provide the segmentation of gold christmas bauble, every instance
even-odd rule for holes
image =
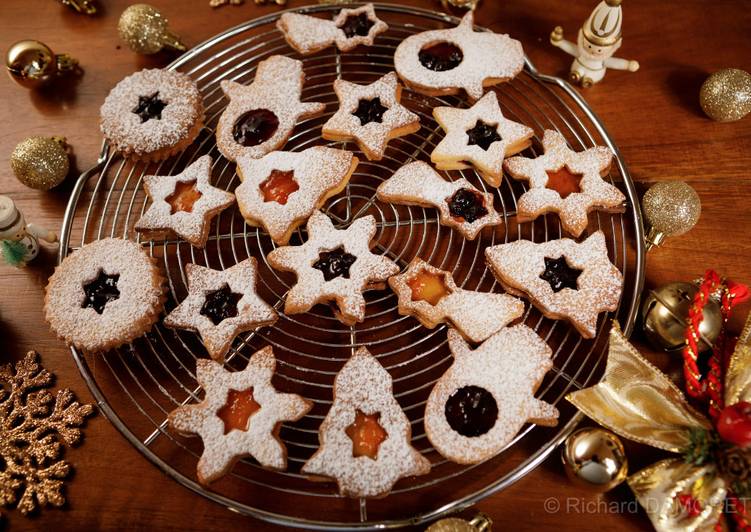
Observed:
[[[624,448],[618,436],[607,430],[600,428],[585,427],[574,432],[566,439],[562,448],[562,460],[568,477],[576,484],[598,492],[608,491],[622,482],[627,477],[628,465]]]
[[[10,164],[13,172],[20,182],[28,187],[40,190],[48,190],[63,182],[69,171],[69,159],[68,148],[64,138],[56,137],[29,137],[18,144],[11,155]]]
[[[751,74],[742,70],[731,68],[726,68],[711,74],[703,84],[700,90],[700,103],[703,110],[710,118],[716,121],[725,122],[739,120],[751,112]]]
[[[651,227],[647,239],[649,245],[659,245],[666,236],[675,236],[683,234],[693,228],[700,218],[701,210],[701,201],[695,190],[685,182],[677,181],[655,183],[646,193],[642,200],[642,207],[645,218]]]
[[[467,521],[463,519],[452,517],[439,520],[427,528],[425,532],[492,532],[492,521],[487,515],[480,513],[471,520]]]
[[[79,62],[66,54],[55,55],[48,46],[41,42],[34,40],[23,40],[11,45],[6,55],[6,67],[11,78],[20,85],[26,88],[37,88],[49,82],[64,73],[76,70]]]
[[[181,42],[179,37],[169,31],[168,26],[168,20],[155,8],[147,4],[135,4],[128,7],[122,14],[118,23],[118,32],[120,37],[130,49],[137,53],[150,55],[154,54],[167,47],[182,51],[186,50],[185,45]]]

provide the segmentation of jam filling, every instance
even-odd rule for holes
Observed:
[[[166,198],[166,202],[171,206],[171,214],[173,215],[178,212],[186,212],[191,213],[196,202],[202,197],[202,193],[196,189],[196,180],[184,182],[177,182],[173,193]]]
[[[467,131],[468,141],[468,145],[479,145],[483,150],[487,151],[494,142],[503,140],[497,130],[497,124],[493,125],[486,123],[480,119],[478,119],[474,127]]]
[[[406,282],[410,289],[413,301],[425,301],[434,306],[444,297],[451,293],[445,282],[445,274],[436,274],[426,270],[423,270]]]
[[[578,290],[578,285],[577,280],[583,270],[570,267],[564,255],[555,259],[545,257],[545,270],[539,277],[548,282],[555,293],[559,292],[565,288],[569,288],[573,290]]]
[[[258,411],[262,407],[253,399],[253,387],[243,390],[237,390],[231,389],[228,391],[226,403],[218,410],[216,414],[223,422],[225,435],[234,430],[247,431],[250,417]]]
[[[374,460],[377,459],[378,450],[382,442],[388,437],[386,432],[379,423],[380,413],[372,415],[366,415],[357,408],[355,422],[344,430],[353,443],[352,452],[354,457],[366,456]]]
[[[96,278],[83,286],[85,298],[81,308],[93,308],[100,316],[109,302],[119,299],[120,293],[117,285],[120,275],[118,274],[111,275],[105,274],[101,268]]]
[[[463,61],[463,51],[457,46],[448,42],[439,42],[423,48],[419,53],[418,57],[421,64],[428,69],[438,72],[451,70],[457,67]]]
[[[220,289],[206,293],[205,301],[200,310],[200,314],[209,318],[215,326],[228,318],[236,317],[238,313],[237,303],[242,299],[243,295],[232,292],[228,284],[225,283]]]
[[[342,275],[345,279],[349,279],[349,271],[351,266],[358,258],[348,253],[340,245],[340,247],[330,251],[319,252],[319,259],[313,264],[313,268],[320,270],[323,274],[325,281],[329,281]]]
[[[492,429],[496,422],[498,415],[498,409],[496,401],[492,394],[482,387],[471,385],[457,389],[448,399],[445,406],[445,416],[448,423],[453,430],[466,437],[475,437],[483,435]]]
[[[360,119],[361,126],[364,126],[369,123],[373,122],[382,123],[384,113],[389,109],[382,105],[379,96],[371,100],[363,99],[359,100],[357,110],[352,114]]]
[[[272,137],[277,130],[279,125],[279,119],[272,111],[265,109],[256,109],[247,112],[240,116],[235,123],[233,129],[233,137],[236,142],[246,147],[256,146],[266,141]]]
[[[347,38],[351,38],[355,36],[368,36],[371,28],[374,26],[374,22],[369,19],[366,13],[360,13],[362,14],[348,16],[343,25],[339,27],[344,31]]]
[[[472,223],[488,214],[488,211],[484,204],[484,199],[482,195],[476,191],[469,189],[463,188],[456,191],[447,201],[449,210],[453,217],[465,222]]]
[[[286,205],[289,196],[299,189],[299,185],[294,178],[294,171],[281,171],[273,169],[268,178],[260,184],[260,190],[263,196],[265,202],[269,202],[274,201],[282,205]]]
[[[583,174],[577,174],[572,172],[565,166],[556,171],[547,171],[548,180],[545,188],[547,188],[555,191],[564,199],[571,194],[581,192],[580,183]]]
[[[156,92],[149,96],[139,96],[139,102],[136,108],[131,111],[138,115],[143,123],[151,119],[161,120],[161,114],[167,103],[159,99],[159,92]]]

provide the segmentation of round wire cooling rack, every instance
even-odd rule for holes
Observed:
[[[234,511],[279,524],[316,529],[384,529],[422,523],[462,509],[512,484],[536,467],[573,429],[581,416],[562,398],[569,392],[596,383],[604,366],[610,318],[618,318],[627,334],[633,326],[644,276],[643,230],[637,195],[620,153],[593,112],[573,88],[561,79],[540,74],[528,60],[524,72],[511,81],[495,88],[505,116],[533,127],[536,135],[527,156],[539,154],[542,131],[553,128],[563,134],[574,149],[606,144],[617,155],[609,179],[628,195],[625,214],[592,213],[588,231],[604,231],[611,260],[625,276],[624,292],[617,311],[600,319],[596,338],[584,341],[567,322],[550,320],[528,305],[523,320],[553,348],[554,366],[537,390],[537,397],[557,406],[562,414],[557,428],[526,426],[500,455],[481,464],[462,466],[446,461],[429,445],[422,422],[425,402],[434,383],[451,364],[444,325],[430,331],[396,312],[396,296],[387,290],[367,294],[367,320],[353,327],[343,326],[323,304],[306,314],[281,317],[275,326],[239,336],[226,360],[227,367],[242,370],[253,351],[272,344],[277,358],[276,388],[312,399],[315,406],[303,420],[283,426],[280,435],[288,448],[288,471],[269,472],[250,459],[240,461],[227,476],[206,489],[195,481],[195,466],[202,449],[200,439],[179,436],[167,430],[166,415],[179,405],[200,401],[202,393],[195,379],[195,360],[207,356],[195,334],[157,327],[131,345],[103,355],[86,356],[72,348],[73,357],[104,414],[140,452],[178,483]],[[304,58],[290,49],[275,26],[279,12],[241,24],[195,47],[169,66],[193,77],[204,96],[207,126],[187,151],[158,165],[137,164],[111,153],[105,142],[97,165],[79,176],[63,220],[60,259],[87,242],[113,235],[137,240],[160,262],[169,282],[168,312],[186,295],[185,265],[192,262],[222,270],[252,255],[259,261],[259,294],[279,309],[294,278],[271,269],[264,258],[275,244],[260,230],[248,226],[234,207],[218,216],[205,250],[194,248],[177,238],[143,242],[131,228],[148,206],[141,177],[155,173],[176,174],[202,154],[212,154],[214,185],[233,191],[239,182],[232,165],[218,154],[212,130],[227,102],[218,84],[225,78],[249,84],[260,60],[279,53],[303,60],[306,77],[302,100],[326,102],[325,115],[299,123],[284,149],[296,151],[321,143],[320,128],[338,107],[331,83],[338,77],[367,84],[392,70],[395,47],[410,34],[458,24],[456,17],[399,5],[376,4],[377,13],[391,26],[372,46],[341,54],[334,47]],[[459,287],[484,291],[501,290],[482,260],[484,247],[523,238],[539,242],[564,236],[554,215],[519,225],[515,218],[516,200],[525,189],[522,183],[508,179],[492,193],[506,224],[485,230],[473,243],[437,223],[436,210],[379,203],[375,198],[376,186],[409,161],[426,159],[443,134],[431,114],[433,106],[468,106],[463,96],[429,97],[404,90],[401,102],[421,117],[422,130],[391,142],[382,161],[362,160],[345,191],[328,202],[324,209],[338,226],[346,226],[359,216],[374,215],[378,225],[375,248],[404,267],[416,255],[452,273]],[[331,405],[333,378],[356,347],[367,346],[394,378],[394,393],[412,424],[412,443],[433,463],[430,475],[401,480],[387,498],[366,501],[339,497],[334,483],[312,482],[299,473],[302,465],[318,447],[317,428]],[[452,180],[463,176],[484,191],[488,186],[473,170],[444,173]],[[330,16],[342,6],[319,5],[294,11]],[[327,143],[357,152],[355,143]],[[293,237],[291,244],[304,242],[303,227]]]

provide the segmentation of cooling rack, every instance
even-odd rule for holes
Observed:
[[[586,341],[566,322],[549,320],[528,305],[522,321],[535,330],[553,349],[554,365],[536,395],[561,409],[558,428],[526,426],[498,457],[467,467],[445,461],[428,443],[422,421],[425,403],[435,381],[451,364],[444,325],[430,331],[396,312],[396,296],[387,290],[367,294],[367,320],[350,328],[336,321],[330,308],[320,305],[305,315],[284,316],[273,326],[237,338],[225,364],[241,370],[254,350],[272,344],[278,361],[274,385],[282,391],[302,394],[316,404],[308,416],[298,422],[284,425],[280,434],[288,449],[288,472],[268,472],[249,459],[239,462],[228,476],[206,489],[195,481],[195,465],[202,449],[200,439],[173,435],[166,426],[166,415],[177,406],[201,400],[202,392],[195,379],[195,360],[207,356],[195,334],[168,330],[159,325],[131,345],[103,355],[86,356],[72,348],[73,357],[104,414],[133,446],[167,475],[189,489],[236,512],[279,524],[322,530],[388,529],[425,522],[464,508],[522,478],[544,460],[577,424],[579,415],[563,398],[568,392],[594,384],[603,372],[610,318],[618,318],[627,334],[632,330],[644,277],[643,229],[637,195],[621,155],[602,124],[577,92],[563,80],[540,74],[527,59],[523,74],[495,89],[505,116],[535,128],[535,139],[525,155],[539,155],[543,130],[556,129],[578,150],[598,144],[609,146],[617,156],[608,179],[628,195],[627,211],[622,214],[592,213],[588,232],[604,231],[611,260],[624,273],[625,285],[619,309],[599,321],[597,337]],[[280,12],[249,21],[216,36],[190,50],[167,68],[188,73],[200,87],[206,107],[206,127],[188,150],[162,164],[147,166],[120,158],[104,143],[97,165],[79,176],[63,219],[60,259],[87,242],[114,235],[139,241],[160,263],[168,278],[168,312],[186,295],[185,265],[192,262],[222,270],[252,255],[259,260],[259,294],[279,310],[294,279],[270,268],[265,258],[275,244],[260,230],[247,226],[235,207],[217,217],[207,247],[201,251],[178,239],[143,241],[131,228],[148,206],[141,179],[151,173],[175,174],[204,153],[213,155],[213,184],[231,191],[240,183],[232,165],[218,154],[212,132],[226,103],[218,83],[223,79],[251,83],[258,61],[278,53],[303,60],[306,79],[302,100],[326,102],[325,115],[299,123],[285,149],[295,151],[321,144],[358,151],[355,143],[327,143],[320,138],[320,127],[338,107],[331,83],[338,77],[366,84],[393,70],[393,51],[404,38],[421,31],[457,25],[456,17],[394,4],[376,4],[377,12],[391,27],[372,47],[341,54],[333,47],[305,58],[290,49],[275,26]],[[340,227],[371,213],[378,225],[375,249],[404,266],[416,255],[452,273],[458,285],[472,290],[501,291],[483,260],[484,247],[523,238],[539,242],[564,236],[555,215],[520,224],[515,219],[516,199],[525,191],[524,184],[508,179],[492,193],[505,224],[487,229],[473,243],[437,223],[435,210],[384,204],[375,199],[376,186],[409,161],[426,160],[443,133],[430,114],[433,106],[468,106],[463,97],[426,97],[405,89],[401,102],[421,117],[422,130],[391,142],[382,162],[362,160],[345,191],[329,201],[324,209]],[[355,500],[339,497],[333,483],[312,482],[299,473],[303,463],[318,448],[317,429],[331,403],[333,378],[353,351],[364,344],[393,376],[395,395],[412,423],[413,443],[433,464],[430,475],[400,481],[390,495],[380,500]],[[445,173],[452,180],[463,176],[484,191],[488,187],[473,170]],[[318,5],[294,10],[329,17],[342,6]],[[304,242],[304,227],[294,235],[291,244]]]

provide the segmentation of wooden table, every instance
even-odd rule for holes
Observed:
[[[751,208],[751,118],[729,124],[713,123],[702,114],[698,101],[699,86],[709,73],[726,66],[751,70],[751,13],[741,0],[663,0],[628,0],[624,6],[624,45],[619,55],[641,62],[639,73],[609,72],[603,83],[583,93],[615,139],[641,191],[660,180],[686,180],[700,193],[704,212],[698,226],[685,236],[674,238],[647,257],[647,287],[674,280],[693,280],[709,266],[737,281],[751,282],[751,243],[749,239]],[[99,151],[98,108],[110,88],[124,76],[140,68],[166,65],[172,56],[140,57],[121,45],[116,32],[117,17],[131,1],[106,0],[100,16],[89,18],[70,11],[51,0],[5,0],[0,3],[0,49],[22,38],[38,38],[58,52],[68,52],[79,59],[86,72],[78,83],[63,84],[56,89],[28,92],[6,79],[0,80],[0,190],[14,198],[29,220],[58,230],[74,177],[93,164]],[[49,509],[30,519],[8,510],[7,521],[15,529],[52,527],[90,530],[96,528],[201,529],[205,528],[269,530],[273,527],[234,514],[187,491],[156,470],[101,415],[89,421],[83,446],[65,453],[77,470],[67,489],[68,504],[65,510]],[[489,514],[501,529],[536,529],[542,526],[581,531],[615,527],[637,531],[649,525],[624,485],[599,498],[570,485],[555,452],[546,463],[514,486],[480,503],[477,508]],[[92,400],[65,346],[49,332],[42,315],[43,289],[56,261],[48,252],[25,270],[3,269],[0,278],[0,340],[3,361],[14,361],[33,348],[42,354],[44,365],[56,374],[58,386],[70,386],[84,402]],[[565,76],[571,59],[547,43],[550,30],[560,23],[570,39],[594,6],[595,1],[563,2],[548,0],[502,1],[482,0],[477,23],[521,39],[528,55],[541,71]],[[68,183],[47,194],[23,187],[12,175],[7,161],[15,144],[29,135],[65,135],[77,154]],[[172,28],[191,46],[232,25],[275,10],[251,3],[211,10],[207,0],[152,0],[170,20]],[[632,471],[659,458],[653,450],[628,444]],[[737,332],[749,308],[740,306],[730,327]],[[652,359],[662,366],[677,367],[668,355],[652,353]],[[552,496],[562,504],[558,512],[546,509],[545,501]],[[438,1],[422,0],[408,3],[438,8]]]

